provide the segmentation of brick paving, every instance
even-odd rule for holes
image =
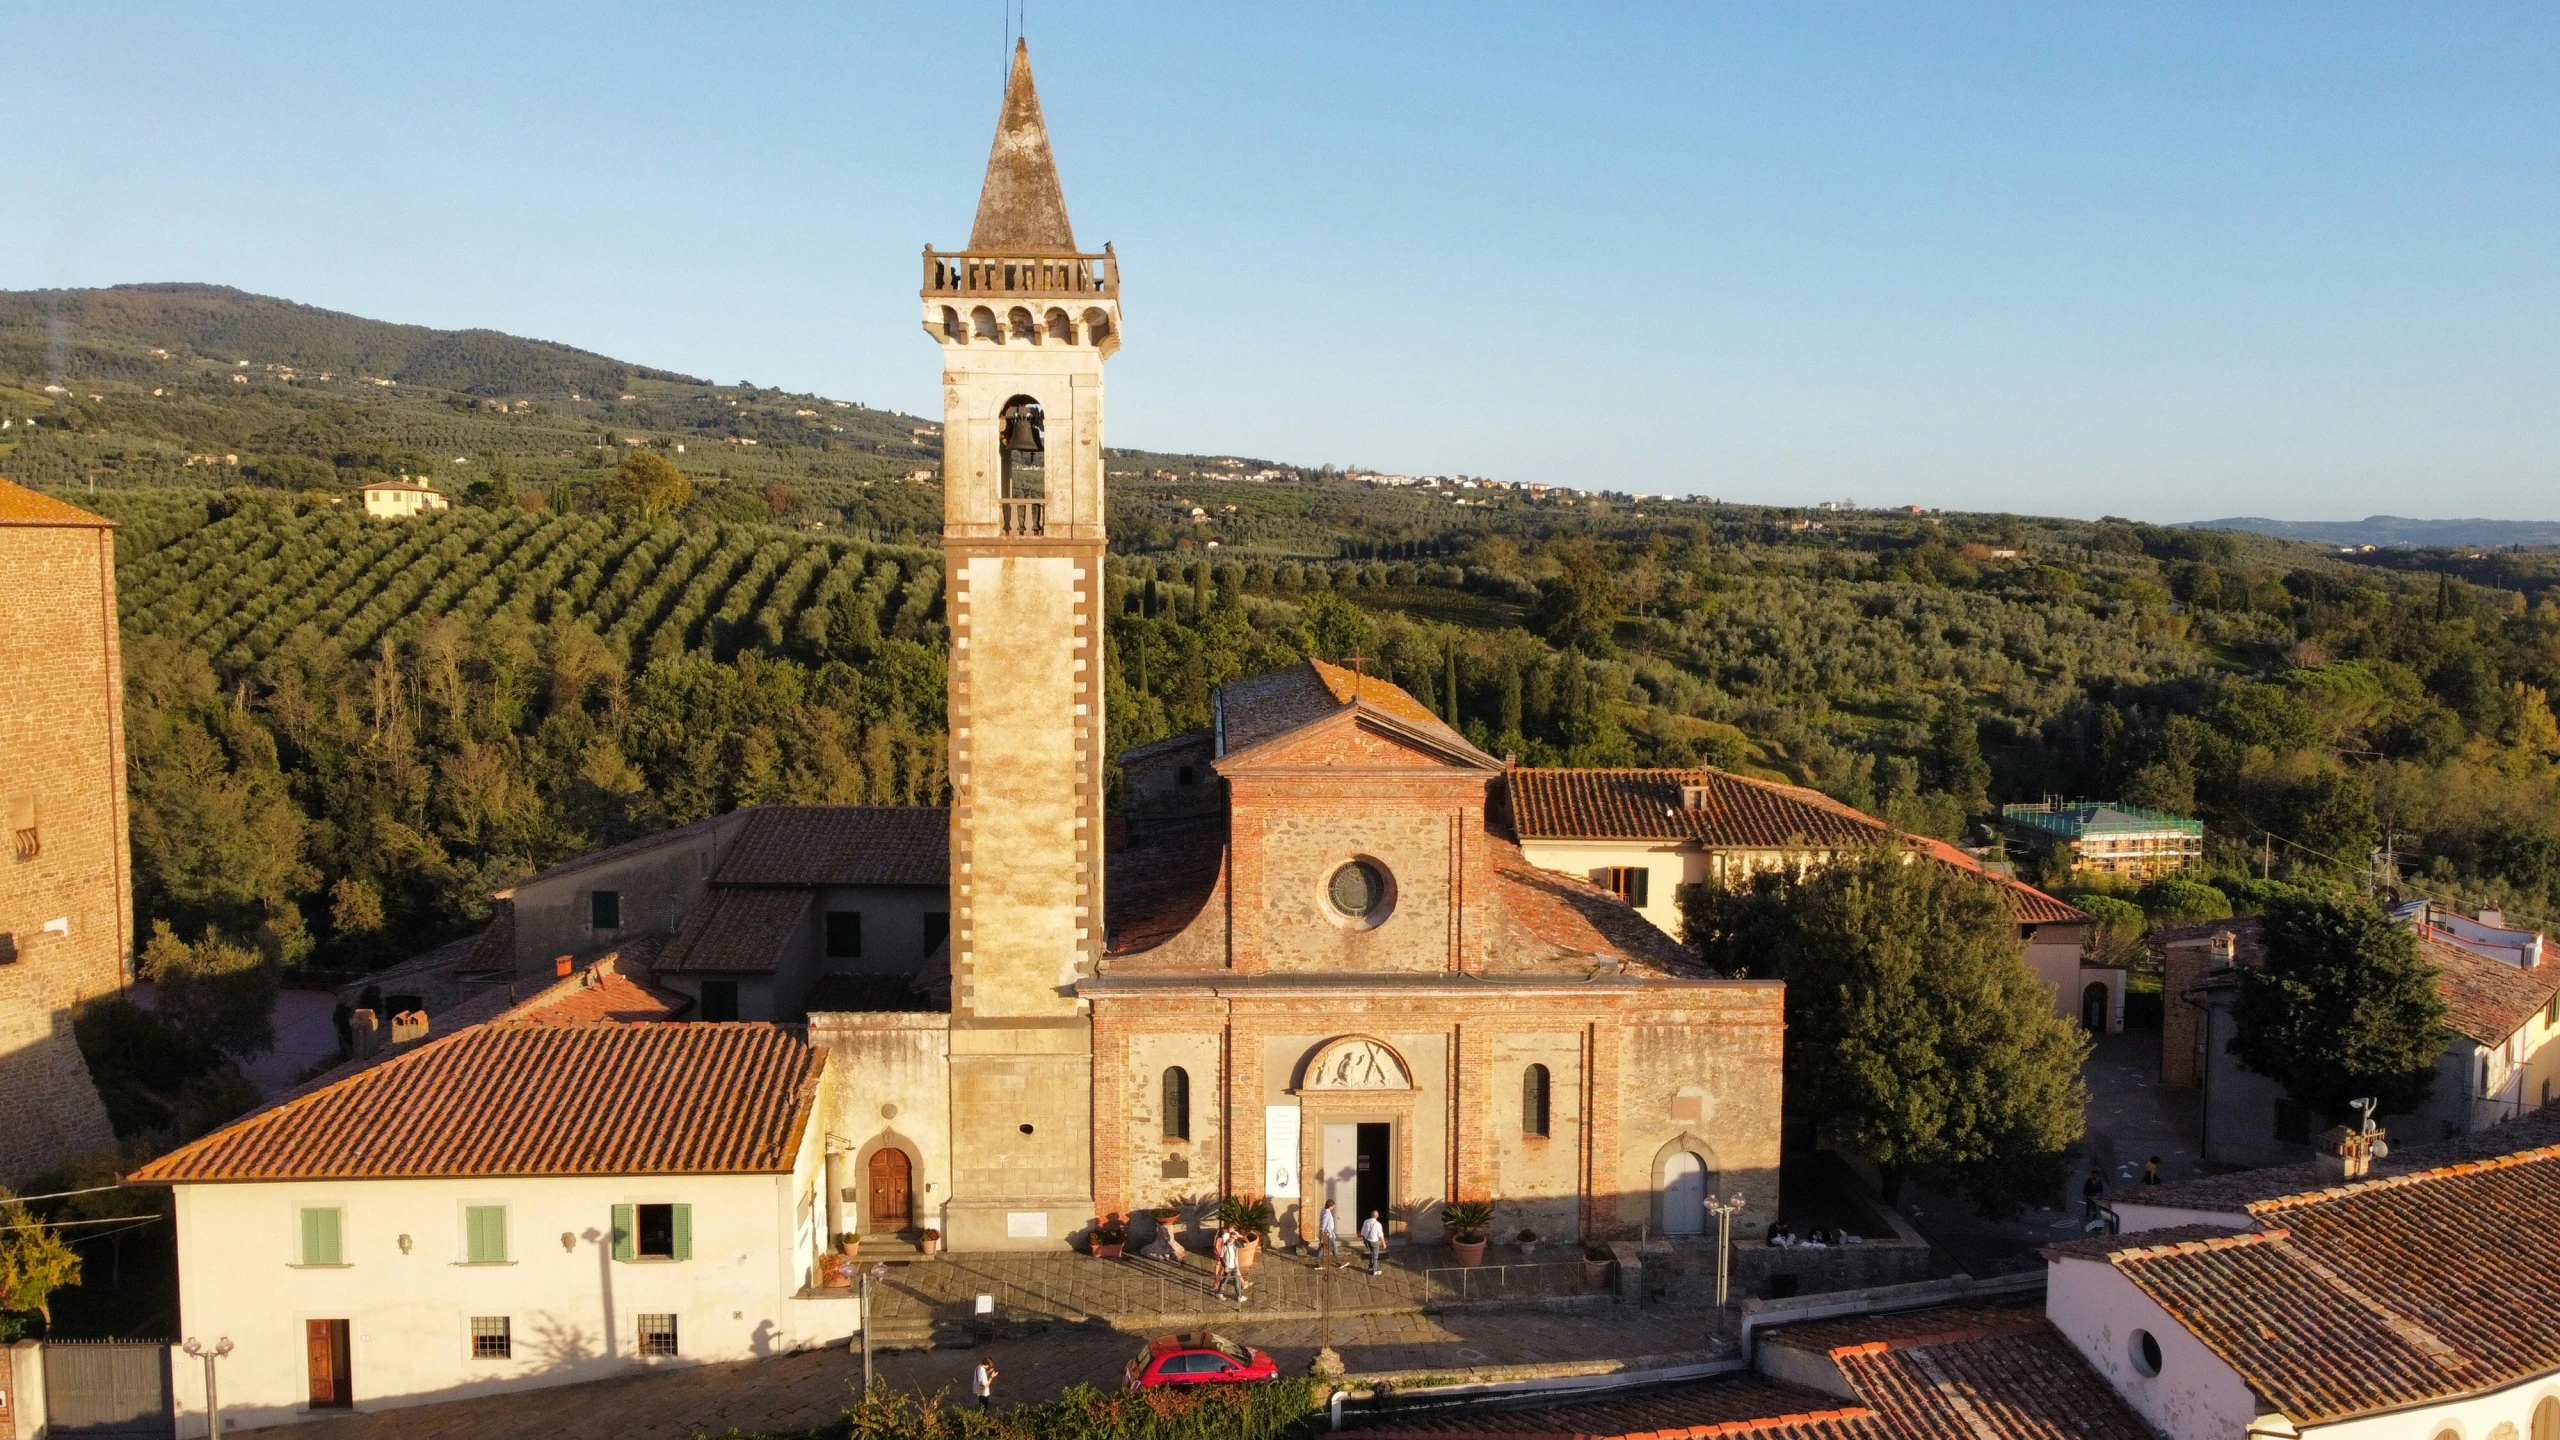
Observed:
[[[1631,1308],[1600,1299],[1423,1314],[1418,1299],[1448,1285],[1425,1266],[1393,1267],[1381,1281],[1274,1256],[1257,1266],[1254,1304],[1210,1300],[1205,1276],[1155,1262],[1109,1262],[1070,1257],[949,1257],[893,1270],[881,1314],[885,1330],[894,1311],[912,1334],[926,1330],[928,1315],[966,1313],[983,1286],[1000,1295],[1002,1322],[983,1340],[948,1322],[936,1328],[936,1348],[895,1350],[876,1357],[879,1376],[902,1391],[964,1395],[969,1370],[981,1356],[997,1362],[1000,1404],[1045,1399],[1078,1382],[1114,1387],[1145,1334],[1204,1321],[1241,1342],[1271,1351],[1284,1373],[1303,1372],[1328,1343],[1354,1376],[1506,1378],[1520,1373],[1597,1373],[1692,1363],[1732,1351],[1730,1324],[1719,1334],[1713,1311],[1665,1307]],[[696,1435],[789,1430],[826,1423],[841,1413],[860,1377],[860,1354],[841,1347],[762,1360],[658,1371],[619,1379],[349,1416],[289,1427],[298,1440],[688,1440]],[[1053,1318],[1075,1305],[1115,1299],[1146,1308],[1110,1320],[1045,1318],[1036,1314],[1044,1286]],[[1189,1310],[1157,1311],[1157,1294],[1193,1296]]]

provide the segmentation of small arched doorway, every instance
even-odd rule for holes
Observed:
[[[1698,1235],[1705,1232],[1704,1202],[1707,1194],[1707,1168],[1703,1159],[1694,1152],[1683,1149],[1674,1152],[1665,1160],[1660,1191],[1663,1233],[1667,1235]]]
[[[2084,1028],[2093,1034],[2106,1034],[2110,999],[2108,987],[2104,982],[2093,982],[2085,987],[2082,999],[2081,1019]]]
[[[868,1163],[867,1203],[865,1209],[866,1231],[873,1233],[897,1232],[912,1225],[912,1173],[909,1159],[904,1151],[893,1146],[885,1145],[873,1153]]]

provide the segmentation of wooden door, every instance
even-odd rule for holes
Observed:
[[[349,1322],[343,1319],[314,1319],[306,1321],[310,1405],[314,1408],[349,1408],[352,1403]]]
[[[893,1147],[884,1147],[874,1153],[869,1162],[869,1188],[865,1219],[868,1233],[882,1233],[903,1230],[912,1224],[910,1162],[903,1151]]]

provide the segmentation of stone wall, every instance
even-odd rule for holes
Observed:
[[[0,609],[0,825],[0,983],[0,1091],[9,1097],[10,1122],[0,1126],[0,1181],[20,1182],[73,1154],[112,1143],[106,1116],[71,1036],[70,1014],[81,1002],[122,988],[133,956],[129,843],[111,529],[98,527],[0,525],[0,573],[7,576],[8,600]]]

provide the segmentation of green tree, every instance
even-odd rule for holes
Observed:
[[[2378,1096],[2382,1112],[2406,1113],[2424,1102],[2432,1086],[2436,1062],[2453,1037],[2435,971],[2421,956],[2414,936],[2369,900],[2281,896],[2268,904],[2263,919],[2267,957],[2265,965],[2241,970],[2229,1051],[2243,1065],[2282,1084],[2290,1096],[2316,1114],[2342,1120],[2353,1098]]]
[[[81,1258],[54,1228],[41,1224],[30,1209],[5,1189],[0,1189],[0,1321],[5,1321],[5,1312],[33,1312],[51,1323],[50,1298],[55,1291],[80,1283]]]
[[[1890,1191],[1915,1167],[1946,1167],[1987,1211],[2007,1211],[2021,1200],[2017,1176],[2052,1177],[2055,1159],[2081,1136],[2086,1093],[2079,1071],[2090,1042],[2075,1024],[2056,1015],[2050,995],[2026,966],[2014,922],[1992,886],[1952,867],[1876,851],[1800,874],[1762,870],[1741,887],[1700,886],[1684,896],[1689,940],[1707,963],[1725,974],[1779,978],[1786,982],[1786,1097],[1789,1108],[1815,1117],[1834,1138],[1879,1163]]]
[[[652,525],[683,510],[693,497],[694,485],[671,461],[651,450],[633,450],[600,487],[606,506],[617,514],[632,516]]]
[[[1982,752],[1975,718],[1969,705],[1960,696],[1944,702],[1932,730],[1929,764],[1931,785],[1955,798],[1968,816],[1982,813],[1989,808],[1988,787],[1992,771]]]
[[[279,986],[276,971],[258,951],[229,941],[210,928],[193,945],[181,939],[165,920],[157,920],[140,958],[139,972],[157,989],[155,1009],[175,1030],[201,1045],[244,1062],[270,1051],[275,1043],[272,1013]]]
[[[1552,552],[1560,573],[1540,583],[1538,601],[1531,615],[1532,626],[1554,644],[1597,656],[1610,652],[1612,631],[1624,605],[1618,586],[1596,544],[1587,538],[1578,538],[1556,546]]]

